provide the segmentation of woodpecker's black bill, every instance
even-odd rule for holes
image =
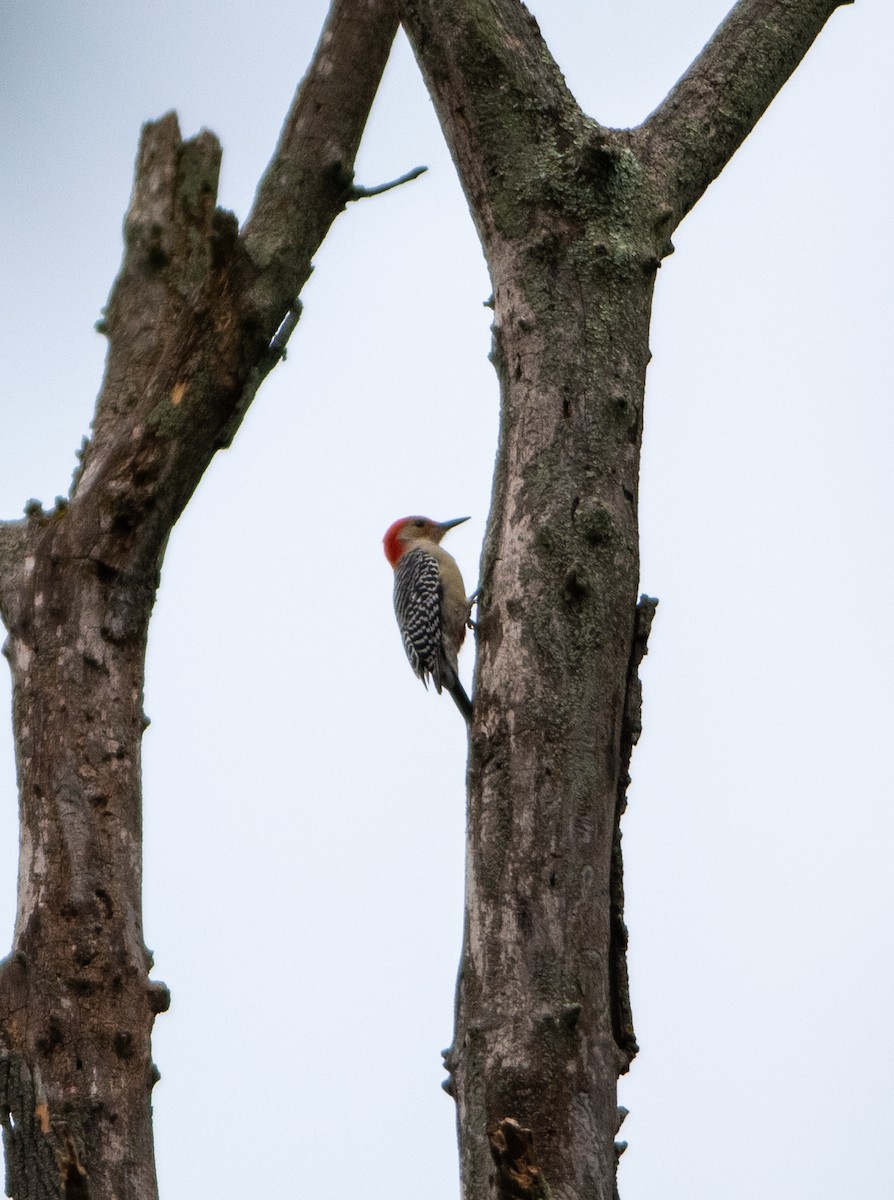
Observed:
[[[458,518],[439,523],[438,522],[438,527],[446,532],[448,530],[470,519],[470,517],[466,517]]]

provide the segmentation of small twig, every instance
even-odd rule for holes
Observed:
[[[356,185],[352,186],[347,196],[348,202],[381,194],[417,178],[429,169],[425,166],[418,166],[400,177],[390,182],[370,188]]]

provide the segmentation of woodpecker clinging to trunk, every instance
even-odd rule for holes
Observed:
[[[386,557],[394,569],[394,603],[396,616],[407,655],[414,672],[426,685],[430,676],[438,693],[444,688],[450,693],[467,722],[471,722],[472,704],[457,676],[457,657],[469,622],[472,602],[466,595],[461,574],[454,558],[439,545],[446,531],[470,518],[460,518],[439,523],[419,515],[396,520],[388,529],[383,539]]]

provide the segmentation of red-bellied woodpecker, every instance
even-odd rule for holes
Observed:
[[[388,529],[383,539],[386,557],[394,570],[394,603],[396,616],[407,655],[414,672],[426,685],[430,676],[438,693],[444,688],[450,693],[467,722],[471,720],[472,704],[458,678],[457,657],[469,622],[472,601],[467,598],[461,574],[455,560],[439,543],[447,531],[470,518],[461,518],[439,523],[419,515],[396,520]]]

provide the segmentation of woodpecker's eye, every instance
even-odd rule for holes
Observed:
[[[417,519],[413,524],[418,528],[423,528],[425,525],[425,521],[421,519]]]

